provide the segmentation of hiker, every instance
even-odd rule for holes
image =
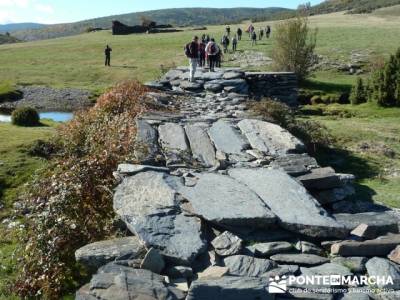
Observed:
[[[111,55],[112,49],[108,46],[110,45],[107,45],[104,51],[105,55],[105,66],[110,66],[111,59]]]
[[[215,65],[217,68],[221,68],[221,65],[223,57],[223,52],[221,51],[219,51],[216,56],[216,60]]]
[[[210,72],[214,72],[218,54],[221,52],[218,46],[215,42],[215,40],[216,39],[212,38],[206,47],[206,51],[209,63],[209,70]]]
[[[202,40],[199,44],[199,65],[200,67],[204,67],[205,66],[206,56],[206,50],[205,52],[206,45],[205,40]]]
[[[259,34],[259,40],[263,40],[262,39],[264,35],[264,30],[261,28],[260,27]]]
[[[269,39],[271,34],[271,27],[268,25],[266,28],[266,35],[267,39]]]
[[[210,37],[207,33],[206,38],[205,40],[206,42],[207,45],[210,41]]]
[[[253,33],[255,30],[255,28],[254,27],[251,23],[247,30],[248,34],[249,32],[249,37],[252,38]]]
[[[232,42],[232,48],[233,52],[236,52],[237,48],[237,46],[238,40],[236,34],[234,37],[233,35]]]
[[[188,43],[185,47],[185,53],[186,55],[189,59],[190,66],[190,70],[189,81],[192,82],[194,81],[195,73],[197,68],[199,57],[199,50],[198,37],[194,36],[192,40],[192,42]]]
[[[237,37],[238,41],[241,41],[242,33],[243,33],[241,28],[238,28],[237,31]]]
[[[224,53],[227,53],[228,52],[228,48],[230,43],[230,41],[228,37],[228,36],[225,35],[225,37],[224,35],[221,41],[222,45],[223,45]]]
[[[255,31],[253,31],[252,34],[251,38],[252,40],[252,46],[257,45],[257,35]]]
[[[226,27],[226,33],[229,38],[230,35],[231,29],[229,25]]]

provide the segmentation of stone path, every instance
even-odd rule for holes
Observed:
[[[386,257],[395,249],[399,242],[398,228],[399,220],[392,211],[348,214],[336,211],[333,204],[341,203],[340,207],[349,206],[353,211],[352,202],[346,198],[355,192],[352,183],[354,176],[347,174],[338,174],[331,168],[323,168],[307,154],[303,143],[281,127],[249,116],[246,109],[248,87],[245,74],[237,69],[219,70],[215,73],[200,72],[196,75],[201,83],[175,82],[179,78],[186,78],[187,72],[184,68],[168,72],[162,83],[150,83],[164,91],[150,93],[149,97],[159,104],[180,109],[167,112],[147,113],[137,120],[138,129],[137,138],[141,145],[135,152],[139,165],[121,164],[115,174],[120,181],[114,193],[114,210],[130,231],[132,237],[91,244],[75,252],[77,260],[91,268],[100,267],[90,282],[77,292],[77,299],[255,299],[282,299],[268,292],[269,279],[276,276],[329,275],[360,276],[366,273],[392,276],[395,281],[390,287],[397,288],[400,281],[400,271],[397,253],[391,253],[392,261]],[[310,299],[338,299],[343,296],[326,293],[308,295]],[[286,293],[283,298],[304,298],[304,294]],[[168,85],[187,90],[165,89]],[[311,286],[295,286],[300,289]],[[351,298],[354,294],[344,295]]]

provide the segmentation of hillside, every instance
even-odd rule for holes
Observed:
[[[267,8],[263,9],[257,8],[234,8],[226,9],[204,8],[181,8],[179,9],[166,9],[117,15],[99,18],[72,23],[50,25],[40,29],[30,30],[22,30],[13,32],[13,35],[23,40],[34,40],[45,39],[75,35],[85,32],[88,27],[95,27],[110,28],[112,20],[118,20],[128,25],[140,24],[142,15],[155,21],[160,24],[171,24],[175,26],[201,26],[210,25],[239,23],[244,20],[255,18],[261,16],[265,19],[278,19],[285,13],[292,10],[281,8]]]
[[[381,8],[388,7],[400,4],[400,0],[378,0],[380,1],[374,0],[327,0],[322,3],[311,8],[311,13],[315,15],[318,14],[323,14],[342,11],[347,11],[350,13],[358,14],[361,13],[370,13],[377,9]]]
[[[15,43],[19,41],[18,39],[12,36],[4,34],[5,35],[1,34],[0,35],[0,45],[2,44],[6,44]]]
[[[0,33],[10,32],[17,31],[25,30],[40,29],[45,27],[48,25],[36,23],[12,23],[14,24],[10,24],[0,25]]]

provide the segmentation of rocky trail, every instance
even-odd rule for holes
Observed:
[[[197,82],[187,82],[188,70],[182,67],[167,73],[163,79],[148,84],[161,91],[149,93],[149,97],[159,104],[180,110],[144,114],[137,121],[137,139],[142,146],[135,154],[140,164],[121,164],[114,174],[120,181],[114,192],[114,209],[129,231],[129,236],[91,244],[79,249],[75,254],[77,261],[96,271],[90,282],[77,291],[76,299],[176,299],[199,300],[324,299],[400,299],[400,277],[399,217],[391,210],[368,202],[346,200],[355,192],[352,184],[355,178],[350,174],[338,174],[332,168],[319,166],[316,160],[307,154],[303,143],[283,128],[250,116],[245,105],[258,92],[265,95],[280,83],[279,91],[273,91],[276,99],[293,104],[293,74],[245,73],[237,69],[222,69],[212,74],[201,70],[196,74]],[[359,277],[368,273],[372,276],[392,276],[393,283],[379,283],[378,287],[394,290],[383,295],[355,292],[356,286],[309,285],[294,283],[285,293],[275,294],[269,291],[270,279],[276,280],[276,276],[313,276],[334,275]],[[329,288],[342,288],[342,292],[333,293]],[[320,289],[313,293],[304,291],[311,288]],[[369,288],[364,282],[359,288]]]

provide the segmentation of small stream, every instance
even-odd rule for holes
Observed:
[[[73,117],[73,113],[69,112],[41,112],[40,114],[39,112],[40,119],[49,119],[56,122],[66,122],[72,119]],[[1,114],[0,115],[0,122],[11,122],[11,115]]]

